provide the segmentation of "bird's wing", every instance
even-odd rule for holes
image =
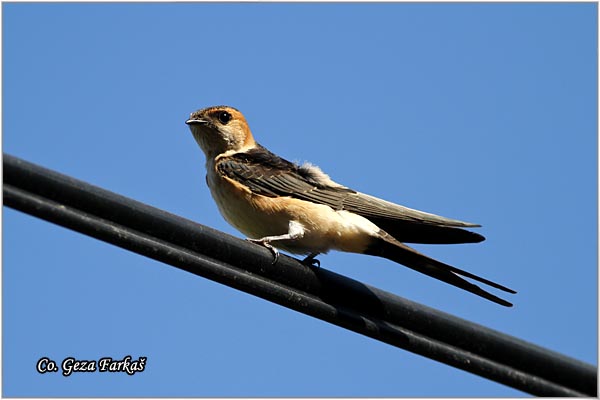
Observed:
[[[285,196],[327,205],[336,210],[345,210],[365,217],[401,242],[420,243],[457,243],[480,242],[485,238],[476,233],[460,229],[460,227],[477,227],[478,225],[423,212],[405,207],[355,191],[336,183],[314,166],[299,166],[280,157],[260,146],[254,149],[219,158],[215,166],[219,173],[246,186],[254,193],[270,197]]]

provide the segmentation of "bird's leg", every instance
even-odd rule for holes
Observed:
[[[276,263],[279,257],[279,251],[272,245],[270,243],[271,240],[274,240],[274,238],[278,238],[277,236],[273,236],[271,237],[266,237],[258,239],[254,239],[248,238],[246,240],[263,246],[270,250],[273,255],[273,259],[272,264]]]
[[[293,240],[301,238],[304,236],[304,227],[300,223],[293,221],[289,221],[289,229],[287,234],[280,235],[274,236],[267,236],[262,238],[256,239],[252,239],[248,238],[247,240],[254,243],[259,244],[265,247],[271,251],[274,257],[272,263],[274,265],[277,261],[279,256],[279,252],[274,246],[270,244],[272,241],[289,240]]]
[[[314,258],[320,254],[316,252],[310,254],[305,258],[302,261],[303,264],[312,267],[320,268],[320,262],[318,259]]]

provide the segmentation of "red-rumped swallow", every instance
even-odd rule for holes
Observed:
[[[278,252],[273,246],[291,253],[308,255],[303,262],[312,264],[318,261],[313,258],[332,249],[383,257],[502,305],[509,307],[513,305],[460,277],[465,277],[510,293],[516,292],[499,284],[425,256],[401,242],[438,244],[475,243],[485,239],[482,235],[463,229],[481,226],[404,207],[351,189],[335,182],[317,167],[310,164],[297,165],[274,154],[256,142],[242,113],[233,107],[215,106],[193,112],[186,122],[206,157],[206,181],[223,217],[252,241],[271,249],[276,263]]]

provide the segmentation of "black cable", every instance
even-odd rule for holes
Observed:
[[[4,204],[16,209],[221,283],[390,344],[445,363],[535,395],[548,396],[596,396],[596,367],[493,330],[410,301],[323,269],[313,269],[283,255],[275,265],[271,264],[272,256],[268,250],[188,220],[5,154],[4,159]]]

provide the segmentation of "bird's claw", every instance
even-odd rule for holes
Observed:
[[[247,238],[246,240],[253,243],[258,244],[270,250],[273,255],[273,259],[272,264],[274,264],[278,261],[279,255],[279,251],[266,240],[256,239]]]
[[[320,262],[319,260],[315,258],[318,254],[319,253],[313,253],[308,256],[301,261],[304,265],[315,268],[320,268]]]

